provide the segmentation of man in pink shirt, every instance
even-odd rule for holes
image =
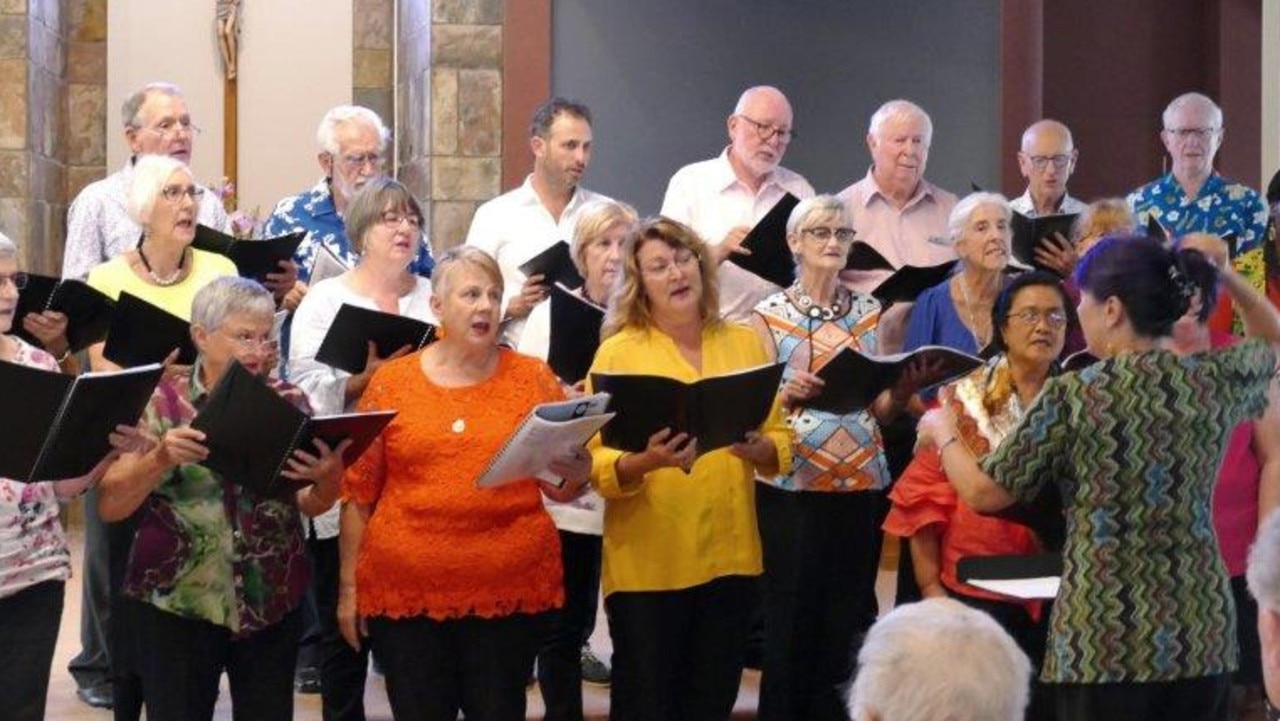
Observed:
[[[947,235],[948,217],[957,197],[924,179],[933,126],[928,113],[908,100],[899,99],[886,102],[872,116],[866,141],[873,163],[865,177],[838,193],[849,209],[858,240],[868,243],[897,268],[907,265],[928,267],[956,258],[950,244],[942,241]],[[852,289],[868,293],[890,275],[890,271],[845,271],[841,279]]]

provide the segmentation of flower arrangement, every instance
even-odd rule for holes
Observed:
[[[261,236],[263,221],[260,211],[260,207],[255,207],[252,213],[237,209],[238,202],[236,185],[224,176],[218,188],[218,196],[229,215],[230,232],[238,239],[255,239]]]

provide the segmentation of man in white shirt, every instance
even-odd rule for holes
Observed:
[[[1011,209],[1028,217],[1061,214],[1079,214],[1087,208],[1087,204],[1069,196],[1067,183],[1076,166],[1078,155],[1070,130],[1061,122],[1050,119],[1043,119],[1032,124],[1023,132],[1018,160],[1021,175],[1027,180],[1027,188],[1022,195],[1011,201]]]
[[[68,215],[68,228],[64,255],[63,276],[83,280],[92,268],[115,257],[137,245],[142,229],[128,216],[127,205],[133,165],[137,156],[149,154],[167,155],[189,165],[194,141],[201,131],[192,121],[180,88],[168,83],[154,81],[129,96],[122,108],[123,133],[132,155],[120,170],[85,187],[72,202]],[[207,190],[199,202],[197,222],[220,230],[228,227],[228,218],[218,194]]]
[[[949,215],[957,200],[956,196],[924,179],[933,130],[931,118],[922,108],[908,100],[898,99],[886,102],[872,115],[866,140],[873,164],[864,177],[837,194],[849,209],[858,240],[869,244],[896,268],[904,266],[933,266],[956,258],[950,243],[946,241]],[[844,271],[841,280],[851,288],[863,292],[870,292],[890,275],[892,271]]]
[[[534,306],[548,297],[549,285],[540,275],[527,279],[518,267],[559,241],[570,242],[579,210],[589,201],[608,198],[582,188],[579,184],[590,163],[593,141],[590,110],[584,104],[554,96],[536,109],[530,128],[530,147],[534,157],[534,169],[522,185],[481,205],[473,217],[466,242],[487,252],[496,259],[502,273],[505,288],[504,341],[513,346],[517,344],[525,319]]]
[[[709,244],[719,266],[721,314],[730,319],[746,319],[757,303],[779,290],[777,286],[725,260],[732,254],[742,252],[741,243],[753,226],[788,192],[802,200],[814,196],[814,189],[802,176],[779,165],[794,135],[792,109],[785,95],[775,87],[757,86],[743,92],[727,121],[729,144],[718,157],[684,166],[670,179],[660,214],[689,225]]]

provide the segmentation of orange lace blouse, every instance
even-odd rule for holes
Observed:
[[[377,371],[359,403],[359,410],[392,409],[400,411],[381,436],[345,474],[342,493],[346,500],[374,506],[357,557],[357,596],[360,615],[398,617],[425,616],[439,620],[468,616],[495,617],[518,613],[535,613],[563,605],[562,570],[557,532],[542,504],[541,491],[535,480],[519,481],[494,489],[477,489],[473,483],[534,404],[564,398],[558,382],[544,362],[503,349],[494,375],[479,385],[446,389],[430,382],[420,369],[420,353],[388,363]]]

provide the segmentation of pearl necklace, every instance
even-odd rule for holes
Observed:
[[[187,249],[184,248],[180,257],[178,266],[172,274],[166,277],[159,276],[152,268],[142,246],[145,239],[145,235],[139,241],[136,249],[143,264],[149,276],[154,283],[162,287],[168,287],[177,284],[183,277]]]
[[[843,304],[842,287],[838,287],[833,301],[830,305],[823,305],[818,303],[804,290],[798,280],[790,288],[791,292],[795,299],[796,303],[808,317],[815,320],[830,321],[839,316]]]

